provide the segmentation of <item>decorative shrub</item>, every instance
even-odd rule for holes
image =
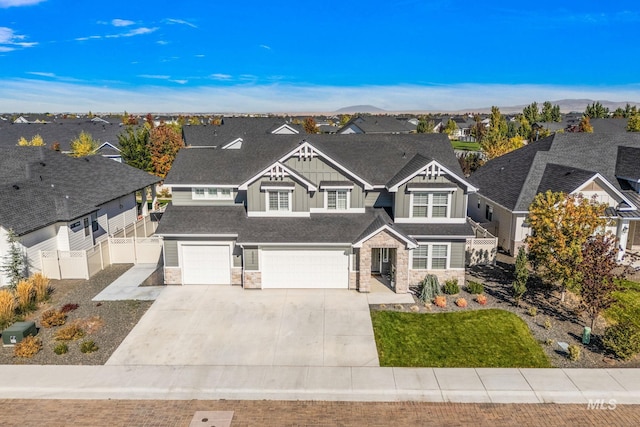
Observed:
[[[453,295],[457,294],[461,291],[460,290],[457,279],[452,279],[446,281],[443,287],[444,294]]]
[[[34,292],[32,283],[26,280],[21,280],[17,283],[15,291],[15,295],[17,302],[17,307],[22,314],[26,313],[32,310],[33,306]]]
[[[404,308],[404,306],[403,305],[398,303],[399,304],[394,304],[394,309],[402,311]]]
[[[66,343],[62,342],[63,343],[58,343],[54,348],[53,350],[55,354],[59,355],[66,354],[68,351],[68,346]]]
[[[42,313],[41,318],[41,325],[45,328],[50,328],[56,326],[61,326],[65,324],[67,315],[61,311],[50,309]]]
[[[581,350],[580,346],[573,344],[568,346],[568,356],[571,361],[577,361],[580,359],[581,355]]]
[[[418,297],[421,302],[427,302],[433,300],[436,296],[441,295],[441,291],[439,282],[437,276],[430,274],[425,276],[425,277],[420,284],[419,294]]]
[[[528,315],[532,317],[536,317],[537,313],[537,308],[535,307],[529,307],[528,312],[527,310]]]
[[[640,329],[632,324],[628,323],[620,323],[615,325],[607,327],[602,338],[602,343],[605,349],[612,353],[619,358],[623,360],[627,360],[633,357],[635,354],[640,353]]]
[[[49,284],[50,282],[48,278],[40,273],[37,273],[32,276],[29,279],[33,286],[35,292],[35,296],[36,302],[41,302],[47,300],[49,297],[50,289]]]
[[[544,323],[544,328],[548,330],[549,329],[551,329],[552,325],[552,324],[551,320],[547,318]]]
[[[467,302],[465,298],[458,298],[457,300],[456,298],[455,304],[459,307],[463,308],[467,307]]]
[[[31,358],[41,350],[42,346],[42,342],[40,339],[33,336],[27,336],[20,342],[15,345],[14,350],[14,356],[19,357],[27,358]]]
[[[91,353],[97,351],[99,348],[92,339],[81,343],[80,347],[80,351],[83,353]]]
[[[64,305],[60,310],[63,313],[67,313],[76,310],[79,306],[78,304],[72,303],[68,303]]]
[[[12,292],[8,289],[0,289],[0,329],[3,329],[8,326],[12,323],[15,315],[16,301],[14,296]]]
[[[56,340],[63,341],[76,340],[80,338],[84,337],[85,333],[83,329],[79,325],[75,323],[71,323],[71,324],[59,329],[54,336]]]
[[[410,311],[413,312],[419,312],[420,310],[420,309],[417,305],[414,305],[410,306]]]
[[[467,291],[472,294],[482,294],[484,291],[484,287],[482,283],[477,282],[473,281],[469,281],[467,284]]]
[[[486,305],[487,301],[487,297],[485,295],[481,294],[480,294],[476,296],[475,300],[481,305]]]
[[[442,308],[446,307],[446,297],[443,295],[439,295],[434,298],[434,304],[439,307]]]
[[[546,339],[544,342],[545,345],[549,346],[553,345],[554,342],[553,339]]]

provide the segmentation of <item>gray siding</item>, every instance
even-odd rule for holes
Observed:
[[[177,240],[170,240],[164,239],[164,258],[165,266],[170,267],[175,267],[179,266],[178,249]]]
[[[172,204],[176,206],[227,206],[239,204],[244,204],[243,195],[235,189],[232,190],[233,199],[227,200],[197,199],[192,199],[192,188],[188,188],[182,187],[183,188],[174,187],[172,190]]]
[[[318,186],[323,181],[354,181],[354,179],[343,174],[321,159],[317,157],[309,159],[300,159],[294,157],[287,160],[285,164],[292,168],[303,176],[308,180]],[[363,208],[365,199],[363,189],[356,181],[354,187],[351,193],[351,208]],[[319,190],[316,194],[312,194],[310,206],[314,208],[324,208],[324,192]]]
[[[455,241],[451,243],[450,268],[465,268],[465,258],[466,242],[462,241]]]
[[[261,183],[268,180],[266,179],[258,179],[248,187],[247,194],[247,210],[251,211],[266,212],[266,192],[261,190]],[[307,189],[294,180],[289,178],[284,178],[273,182],[289,182],[294,183],[295,187],[292,196],[292,212],[309,212],[309,198]]]
[[[466,218],[466,204],[465,202],[466,196],[463,189],[458,186],[458,184],[448,179],[444,176],[436,177],[432,179],[426,179],[422,176],[419,176],[400,186],[396,194],[395,199],[394,211],[395,217],[409,218],[410,208],[411,193],[407,191],[407,184],[412,183],[426,183],[451,184],[452,187],[456,187],[457,189],[452,195],[451,199],[450,218]],[[438,192],[437,188],[432,190],[428,190],[428,192]]]

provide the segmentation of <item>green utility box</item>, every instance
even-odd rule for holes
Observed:
[[[38,333],[34,321],[27,321],[25,322],[17,322],[12,325],[3,331],[2,334],[3,345],[14,345],[22,341],[26,337],[30,335],[34,336]]]

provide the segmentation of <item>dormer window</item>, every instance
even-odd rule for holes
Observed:
[[[209,188],[193,188],[192,193],[192,198],[195,199],[220,200],[229,200],[233,198],[232,192],[230,188],[217,188],[211,187]]]
[[[450,204],[451,193],[447,192],[415,192],[411,194],[411,203],[412,213],[411,217],[416,218],[448,218],[450,215]]]
[[[348,210],[348,190],[327,190],[327,210]]]
[[[268,190],[267,193],[268,207],[268,211],[287,212],[291,212],[291,199],[292,191],[288,190]]]

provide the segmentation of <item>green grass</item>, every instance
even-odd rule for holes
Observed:
[[[620,281],[621,289],[613,294],[617,300],[617,302],[605,312],[605,317],[610,321],[614,323],[632,323],[640,328],[640,283],[624,280]]]
[[[451,141],[451,143],[454,149],[472,151],[481,151],[480,144],[476,142],[455,141]]]
[[[383,311],[372,311],[371,315],[380,362],[380,366],[409,367],[537,367],[542,368],[551,366],[543,350],[533,337],[526,323],[515,314],[502,310],[491,309],[472,311],[432,314]]]

